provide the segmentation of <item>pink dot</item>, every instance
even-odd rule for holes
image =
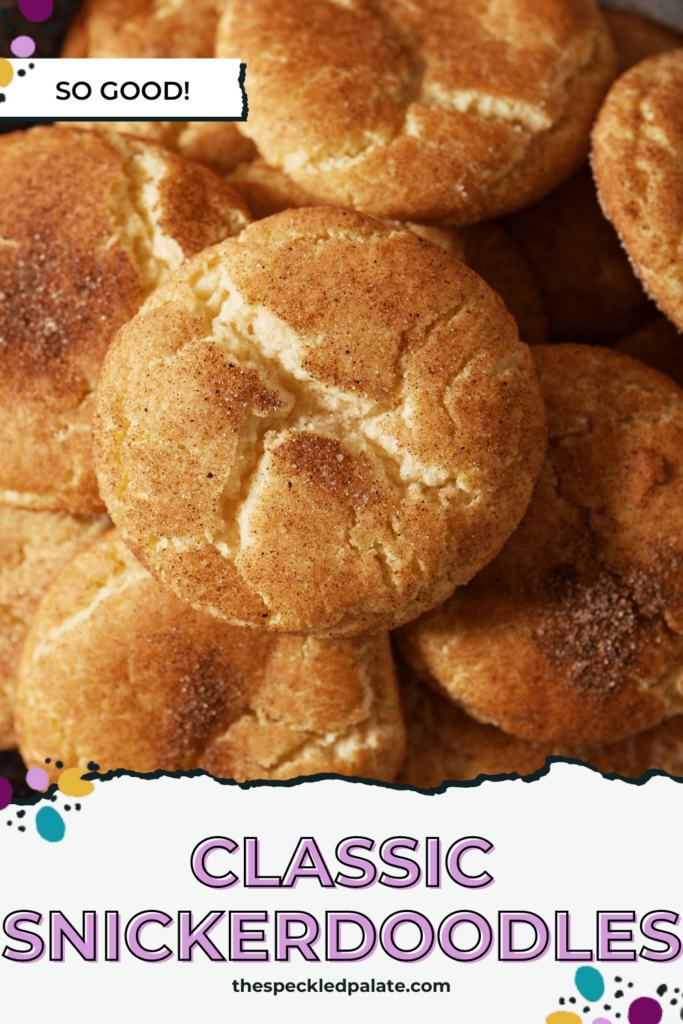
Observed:
[[[49,777],[47,773],[44,769],[37,767],[33,767],[27,772],[26,781],[31,788],[35,790],[43,790],[49,785]]]
[[[34,54],[36,45],[32,38],[24,35],[25,36],[19,36],[11,42],[10,47],[13,54],[18,57],[28,57]]]
[[[592,1023],[593,1024],[610,1024],[610,1021],[603,1017],[595,1019]]]

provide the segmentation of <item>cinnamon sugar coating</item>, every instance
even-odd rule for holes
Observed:
[[[601,348],[566,344],[533,348],[549,417],[549,443],[546,461],[525,518],[497,558],[442,606],[397,633],[398,646],[419,676],[479,718],[523,739],[565,745],[610,743],[652,727],[683,708],[683,392],[667,378],[619,353]]]
[[[522,251],[500,222],[486,221],[461,228],[411,223],[407,224],[415,233],[433,242],[474,270],[502,297],[517,323],[521,339],[529,344],[540,344],[548,341],[548,326],[545,307],[536,276]],[[269,166],[261,158],[240,165],[227,179],[243,197],[256,220],[289,209],[325,205],[276,168]]]
[[[74,512],[103,511],[92,464],[90,438],[94,388],[104,354],[117,329],[135,313],[150,290],[189,255],[241,229],[250,219],[241,198],[223,181],[203,167],[179,159],[157,146],[113,134],[88,133],[53,126],[5,135],[0,139],[0,175],[4,184],[0,214],[0,504]]]
[[[25,764],[46,767],[45,758],[85,770],[92,760],[104,771],[120,768],[142,772],[205,769],[215,776],[238,779],[286,779],[325,771],[392,781],[401,761],[405,744],[405,731],[389,642],[387,634],[361,641],[300,639],[233,627],[191,609],[156,584],[112,530],[70,563],[54,582],[36,614],[23,655],[17,701],[17,726]]]
[[[683,48],[650,58],[630,69],[615,82],[602,107],[593,132],[592,165],[603,210],[616,229],[637,273],[651,297],[679,329],[683,330],[683,244],[681,240],[683,215]]]
[[[626,778],[638,778],[651,769],[665,771],[674,776],[683,776],[683,715],[676,715],[657,727],[607,746],[566,746],[522,740],[490,725],[478,722],[447,699],[412,679],[407,679],[401,687],[408,731],[406,756],[395,781],[424,789],[439,786],[442,782],[471,780],[481,776],[505,774],[530,775],[543,768],[547,757],[557,755],[582,761],[605,774],[615,773]]]
[[[239,55],[248,65],[249,118],[244,130],[254,139],[264,159],[292,176],[302,187],[328,201],[398,220],[448,218],[459,225],[512,212],[542,197],[576,169],[586,156],[591,122],[617,67],[610,35],[592,0],[425,0],[407,5],[399,0],[308,0],[229,0],[217,32],[217,56]]]
[[[65,58],[213,58],[217,24],[224,5],[224,0],[82,0],[63,45],[61,56]]]
[[[257,222],[240,236],[199,254],[155,292],[110,348],[98,391],[95,454],[103,497],[124,538],[150,572],[185,601],[227,621],[310,635],[349,636],[388,629],[439,603],[494,556],[522,517],[544,455],[545,412],[531,358],[500,298],[476,275],[432,243],[359,214],[326,208],[288,212]]]
[[[46,589],[67,562],[112,525],[107,516],[75,516],[64,513],[39,512],[0,507],[0,751],[16,746],[14,723],[14,697],[19,660],[26,632],[36,608]]]

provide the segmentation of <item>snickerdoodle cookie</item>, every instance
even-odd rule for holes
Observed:
[[[0,507],[0,750],[16,746],[14,727],[14,695],[19,658],[27,629],[36,608],[47,587],[67,562],[82,548],[92,542],[111,525],[107,516],[73,516],[66,513],[39,512]]]
[[[151,572],[182,599],[227,621],[313,635],[351,636],[399,625],[442,601],[495,555],[523,515],[544,456],[545,411],[531,357],[502,301],[477,275],[438,247],[410,232],[354,212],[322,208],[283,212],[198,255],[162,285],[118,335],[109,352],[98,389],[94,449],[102,495],[125,540]]]
[[[218,21],[226,0],[82,0],[63,45],[61,56],[67,58],[213,58]]]
[[[244,201],[221,179],[202,166],[181,159],[157,146],[111,133],[84,132],[51,125],[0,137],[0,179],[3,183],[0,228],[0,504],[75,512],[102,511],[91,456],[91,422],[94,389],[104,354],[117,329],[133,315],[151,290],[190,255],[239,231],[250,220]]]
[[[395,781],[425,789],[438,786],[443,782],[472,780],[478,777],[514,774],[525,776],[544,768],[547,756],[557,755],[585,762],[605,774],[615,773],[628,778],[638,778],[653,768],[683,777],[683,715],[677,715],[656,727],[608,746],[592,747],[587,746],[565,747],[522,740],[490,725],[478,722],[444,697],[414,681],[407,681],[402,688],[408,735],[405,759]]]
[[[636,271],[648,292],[667,316],[683,330],[683,243],[680,236],[683,219],[683,48],[645,60],[619,78],[610,91],[601,109],[593,134],[592,164],[603,209],[618,232]]]
[[[639,327],[657,313],[633,272],[615,231],[601,211],[589,168],[585,167],[542,201],[506,219],[505,226],[522,249],[539,282],[548,316],[550,335],[553,340],[610,344]]]
[[[527,740],[570,745],[611,743],[651,727],[683,708],[683,392],[668,378],[626,356],[607,349],[567,344],[533,348],[549,419],[549,442],[547,459],[525,517],[498,557],[446,603],[397,633],[398,646],[418,675],[480,719]]]
[[[52,585],[37,612],[24,648],[17,701],[17,725],[24,762],[45,767],[46,758],[85,770],[92,760],[104,771],[121,768],[142,772],[202,768],[218,776],[238,779],[284,779],[326,771],[392,781],[404,755],[405,735],[399,695],[387,634],[362,640],[323,641],[266,634],[231,626],[194,611],[156,583],[112,531],[70,563]]]
[[[608,29],[592,0],[506,0],[505,4],[488,0],[422,0],[409,4],[393,0],[308,0],[229,0],[218,28],[216,55],[246,60],[250,114],[244,130],[254,139],[264,159],[293,177],[303,188],[327,200],[386,217],[417,220],[447,217],[460,225],[509,213],[541,198],[577,168],[587,156],[590,125],[616,70],[616,58]]]
[[[544,302],[535,275],[522,251],[499,221],[486,221],[460,228],[410,223],[405,225],[464,262],[498,292],[516,319],[521,339],[529,344],[539,344],[548,341],[548,325]],[[324,205],[323,201],[312,196],[279,170],[258,159],[240,165],[227,179],[243,197],[256,220],[288,209]]]

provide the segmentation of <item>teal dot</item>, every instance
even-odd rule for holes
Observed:
[[[576,971],[575,978],[575,984],[581,995],[586,999],[593,1002],[599,1000],[604,993],[605,987],[603,978],[600,972],[593,967],[583,966]]]
[[[65,824],[63,819],[59,813],[52,807],[46,806],[38,810],[35,821],[37,830],[40,836],[49,842],[58,842],[63,839],[65,832]]]

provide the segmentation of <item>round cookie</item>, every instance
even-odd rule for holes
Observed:
[[[657,727],[608,746],[598,747],[560,747],[521,740],[490,725],[477,722],[450,701],[413,680],[406,680],[401,688],[408,731],[406,756],[395,781],[424,789],[440,786],[443,782],[472,780],[482,776],[510,775],[528,776],[544,768],[547,757],[557,755],[578,760],[594,767],[604,774],[614,773],[627,778],[639,778],[649,770],[661,770],[675,776],[683,776],[683,715],[677,715]]]
[[[95,386],[104,354],[117,329],[135,313],[148,293],[188,256],[240,230],[250,219],[242,199],[221,179],[202,166],[185,161],[155,145],[111,133],[103,134],[50,126],[0,137],[0,176],[3,182],[3,200],[0,210],[0,452],[0,503],[36,509],[94,512],[103,510],[91,461],[91,422]]]
[[[257,157],[257,150],[252,141],[240,133],[233,122],[207,121],[165,121],[114,121],[108,122],[82,121],[73,123],[70,127],[88,130],[110,130],[157,143],[186,159],[190,159],[202,164],[221,176],[228,175],[245,162],[252,160]]]
[[[0,507],[0,751],[16,746],[14,727],[14,696],[19,659],[25,635],[36,608],[47,587],[67,562],[81,549],[91,543],[112,524],[107,516],[73,516],[66,513],[39,512]]]
[[[25,764],[45,766],[46,758],[85,770],[93,760],[103,772],[120,768],[142,772],[204,769],[216,776],[238,779],[284,779],[326,772],[392,781],[401,762],[405,745],[405,731],[389,641],[387,634],[361,641],[300,639],[233,627],[190,609],[153,580],[112,530],[68,565],[51,586],[34,617],[22,660],[17,700],[17,728]]]
[[[302,6],[299,0],[231,0],[219,24],[216,55],[227,57],[238,53],[248,66],[249,120],[244,127],[268,163],[279,167],[305,189],[329,201],[397,220],[448,219],[461,225],[510,213],[541,198],[581,165],[587,153],[590,125],[617,67],[609,32],[592,0],[508,0],[502,5],[480,0],[423,0],[419,3],[313,0]]]
[[[657,313],[633,272],[614,230],[602,214],[589,168],[585,167],[542,201],[506,219],[505,225],[531,265],[540,287],[549,321],[551,340],[610,344],[639,327]]]
[[[544,456],[545,412],[530,354],[500,298],[470,269],[415,234],[353,212],[325,208],[285,212],[258,222],[234,239],[199,254],[154,293],[137,316],[120,331],[109,352],[98,389],[94,449],[102,495],[125,540],[149,570],[183,600],[226,621],[312,635],[349,636],[390,628],[441,602],[495,555],[521,518]]]
[[[487,221],[460,228],[408,223],[411,230],[439,246],[468,265],[499,293],[517,321],[521,339],[529,344],[541,344],[548,340],[547,316],[536,278],[520,248],[498,222]],[[280,171],[259,159],[239,166],[227,180],[243,197],[256,220],[288,209],[325,205],[322,201],[308,193]]]
[[[398,647],[421,678],[450,696],[474,716],[523,739],[567,745],[610,743],[652,727],[683,708],[683,392],[672,381],[622,354],[602,348],[564,344],[533,348],[550,421],[547,459],[525,517],[497,558],[448,602],[397,633]]]
[[[607,9],[602,9],[602,14],[607,24],[613,39],[619,63],[619,71],[622,73],[646,58],[664,52],[683,47],[683,35],[676,31],[635,12]]]
[[[226,0],[121,0],[82,0],[65,39],[60,56],[65,58],[213,58],[218,21]]]
[[[637,331],[620,340],[614,348],[667,375],[679,386],[683,388],[683,340],[680,333],[666,317],[659,316]]]
[[[619,78],[610,91],[602,107],[593,132],[592,165],[603,210],[618,232],[637,273],[651,297],[679,329],[683,329],[683,252],[680,227],[683,215],[683,53],[682,49],[650,58],[632,68]]]

